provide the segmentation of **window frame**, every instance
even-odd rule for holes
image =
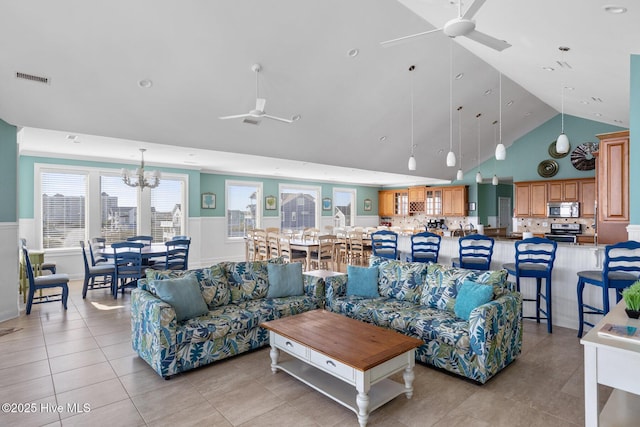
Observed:
[[[286,183],[279,183],[278,192],[278,215],[280,228],[282,228],[282,223],[283,219],[282,214],[282,197],[283,189],[287,190],[291,189],[304,191],[308,192],[312,191],[316,193],[315,212],[314,214],[315,218],[315,228],[322,229],[322,225],[321,221],[322,217],[322,187],[315,185],[290,184]]]
[[[332,218],[335,218],[335,214],[337,206],[337,202],[336,192],[351,193],[351,210],[350,219],[351,224],[345,224],[345,226],[350,227],[354,227],[356,222],[357,206],[357,188],[350,188],[334,187],[332,194],[333,199],[332,214]]]
[[[224,233],[226,242],[237,242],[243,240],[245,236],[229,236],[229,215],[228,215],[230,203],[229,202],[229,187],[234,186],[255,187],[257,192],[256,197],[256,209],[255,228],[262,228],[263,218],[264,218],[263,211],[263,182],[257,181],[234,180],[230,179],[225,181],[225,209],[224,207],[225,229]]]

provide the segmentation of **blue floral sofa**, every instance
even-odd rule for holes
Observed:
[[[521,296],[507,280],[507,270],[489,271],[466,270],[443,265],[405,262],[372,257],[370,264],[378,267],[378,298],[346,295],[348,276],[338,276],[325,279],[326,309],[335,312],[421,339],[425,343],[415,351],[417,360],[471,379],[483,384],[502,369],[514,361],[521,352],[522,340]],[[467,280],[493,285],[493,293],[489,302],[471,310],[468,320],[458,318],[453,309],[462,283]]]
[[[223,262],[207,268],[184,271],[160,271],[147,269],[145,279],[138,280],[138,287],[132,291],[131,304],[132,343],[134,350],[163,378],[267,345],[269,341],[268,332],[258,326],[262,322],[323,307],[325,291],[323,279],[303,275],[304,295],[275,298],[267,298],[269,286],[267,262],[283,263],[281,259],[271,261],[241,262]],[[180,277],[189,274],[195,274],[208,310],[208,314],[178,322],[174,307],[156,296],[155,281]]]

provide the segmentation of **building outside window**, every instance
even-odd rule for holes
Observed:
[[[302,230],[306,228],[319,228],[320,204],[320,187],[280,185],[280,225],[281,229]]]
[[[227,238],[243,238],[246,234],[248,230],[261,227],[262,187],[262,183],[258,182],[238,181],[226,181],[225,185],[226,189],[226,210]]]
[[[355,210],[354,210],[356,198],[356,189],[338,188],[334,188],[333,194],[334,212],[334,226],[338,227],[355,226]]]

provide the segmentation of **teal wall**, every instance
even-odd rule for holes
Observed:
[[[321,198],[328,197],[333,199],[333,188],[343,188],[356,189],[357,199],[356,203],[357,207],[356,215],[360,216],[367,215],[377,215],[378,211],[378,187],[372,187],[353,185],[345,185],[329,183],[322,183],[305,181],[256,177],[239,176],[205,173],[200,174],[200,188],[202,192],[211,192],[216,194],[216,209],[208,209],[202,210],[201,216],[214,217],[225,217],[225,180],[260,182],[263,184],[263,197],[272,195],[278,197],[280,184],[315,186],[321,186]],[[263,210],[263,216],[268,217],[277,217],[279,214],[279,209],[274,210]],[[371,211],[364,211],[364,200],[369,198],[372,202],[372,207]],[[333,216],[333,210],[326,211],[322,210],[322,216]]]
[[[636,166],[640,165],[640,138],[640,108],[640,55],[631,55],[630,66],[630,115],[629,119],[630,125],[630,223],[636,225],[640,224],[640,198],[639,189],[635,189],[635,183],[640,183],[640,169]]]
[[[17,198],[17,146],[16,127],[9,124],[0,119],[0,200],[4,201],[0,205],[0,222],[17,222],[17,210],[16,206]]]
[[[478,220],[480,224],[488,224],[488,216],[498,217],[498,197],[508,197],[513,199],[513,185],[509,184],[501,184],[494,186],[491,184],[485,184],[483,183],[473,188],[477,188],[477,209],[476,214],[479,218]]]
[[[18,202],[19,206],[19,218],[34,218],[34,167],[35,163],[60,165],[111,169],[132,168],[131,164],[110,163],[78,160],[27,156],[20,156],[19,161],[19,198]],[[179,173],[188,175],[189,185],[189,217],[200,217],[200,186],[199,171],[159,167],[153,167],[153,169],[168,173]]]

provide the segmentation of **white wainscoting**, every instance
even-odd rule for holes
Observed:
[[[0,283],[0,321],[16,318],[19,314],[18,296],[19,298],[19,267],[18,223],[12,223],[0,223],[0,254],[0,271],[2,271],[3,279]]]

